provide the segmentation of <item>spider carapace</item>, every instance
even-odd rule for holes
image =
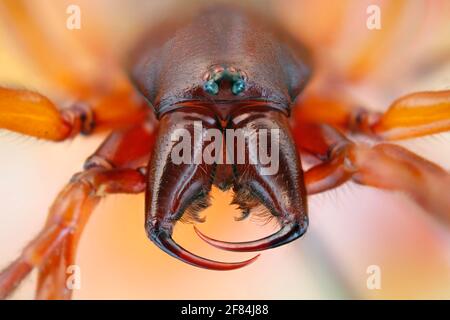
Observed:
[[[172,239],[173,227],[180,219],[200,220],[198,212],[209,205],[209,194],[213,185],[234,191],[234,202],[242,211],[242,218],[246,217],[256,208],[262,207],[279,222],[280,231],[259,240],[237,243],[215,240],[196,230],[197,234],[208,243],[222,249],[243,252],[270,249],[295,240],[306,232],[308,221],[306,195],[330,190],[350,180],[364,185],[406,192],[423,208],[445,221],[449,222],[450,200],[441,193],[450,185],[449,175],[446,171],[399,146],[383,143],[372,145],[356,143],[347,138],[348,133],[366,135],[376,141],[402,139],[446,131],[450,128],[450,91],[414,93],[396,100],[385,114],[376,113],[336,99],[340,94],[329,87],[309,93],[306,85],[313,72],[311,56],[303,46],[266,19],[239,8],[213,7],[186,18],[159,26],[146,34],[131,55],[129,66],[130,83],[112,86],[108,92],[100,94],[69,82],[65,83],[81,101],[65,109],[60,109],[42,95],[24,90],[0,88],[0,127],[47,140],[62,141],[80,133],[89,134],[103,127],[114,131],[86,162],[84,170],[73,177],[54,202],[43,230],[0,275],[0,297],[6,297],[34,267],[39,267],[37,297],[42,298],[69,298],[72,292],[65,287],[65,268],[74,262],[77,243],[84,225],[101,196],[114,193],[146,193],[145,229],[151,241],[170,255],[194,266],[217,270],[229,270],[246,266],[257,257],[241,262],[227,263],[206,259],[186,250]],[[222,157],[242,151],[247,157],[262,141],[248,138],[231,147],[225,137],[227,130],[252,129],[267,132],[269,141],[277,131],[277,171],[272,174],[262,174],[263,163],[219,161],[217,149],[212,163],[192,161],[179,163],[172,157],[179,141],[172,138],[182,132],[191,138],[192,155],[203,152],[213,140],[208,129],[216,129]],[[314,156],[319,164],[304,172],[300,160],[300,153]],[[327,92],[325,96],[318,96],[316,92]],[[198,122],[203,128],[196,130]]]

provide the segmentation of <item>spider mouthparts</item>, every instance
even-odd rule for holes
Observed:
[[[240,262],[221,262],[208,259],[198,256],[190,252],[179,245],[175,242],[169,232],[162,230],[158,230],[157,228],[153,228],[149,233],[149,238],[160,248],[165,252],[174,257],[186,263],[190,264],[194,266],[203,268],[207,269],[224,271],[227,270],[232,270],[244,267],[253,262],[259,257],[259,254],[252,258],[248,260]]]
[[[260,251],[274,248],[291,242],[301,237],[306,232],[308,224],[308,220],[306,216],[302,224],[296,222],[284,225],[279,231],[269,236],[256,240],[244,242],[229,242],[217,240],[205,235],[194,226],[194,230],[200,238],[209,244],[220,249],[231,251],[244,252]]]

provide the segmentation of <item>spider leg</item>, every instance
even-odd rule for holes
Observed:
[[[147,114],[148,110],[130,91],[117,92],[94,99],[90,103],[81,102],[64,109],[60,109],[44,95],[26,90],[19,90],[0,88],[0,129],[6,129],[23,134],[47,140],[60,141],[70,138],[79,133],[90,134],[94,129],[99,130],[107,128],[112,128],[142,121]],[[119,104],[120,108],[110,107]]]
[[[36,10],[42,7],[40,3],[21,0],[5,0],[0,3],[0,11],[1,21],[13,36],[15,45],[19,45],[39,69],[38,73],[53,85],[53,89],[58,91],[58,98],[77,101],[67,109],[58,107],[52,102],[41,94],[25,90],[14,90],[0,87],[0,129],[5,129],[47,140],[60,141],[80,133],[87,134],[94,130],[109,129],[141,121],[148,111],[142,98],[138,96],[118,60],[108,48],[100,44],[102,40],[91,27],[88,32],[72,32],[61,35],[51,23],[53,15],[49,14],[48,20],[37,19]],[[59,22],[64,32],[65,19]]]
[[[294,129],[294,135],[303,135],[303,139],[298,140],[298,147],[303,150],[323,160],[323,162],[306,171],[304,177],[308,195],[333,189],[350,180],[360,184],[388,190],[393,190],[405,192],[419,205],[426,210],[433,213],[438,218],[450,225],[450,199],[447,194],[450,187],[450,174],[437,165],[399,146],[385,143],[379,144],[372,147],[362,144],[356,144],[349,140],[337,130],[327,125],[316,125],[312,124],[300,126]],[[311,140],[304,143],[300,141]]]
[[[105,35],[100,33],[101,28],[91,24],[89,28],[78,29],[75,33],[66,28],[66,17],[65,13],[67,5],[62,4],[42,9],[42,4],[38,2],[22,0],[5,0],[0,3],[0,12],[1,22],[11,35],[12,40],[10,46],[20,50],[21,58],[29,60],[41,77],[61,91],[77,96],[83,96],[90,95],[99,89],[95,87],[116,84],[123,75],[121,71],[114,62],[115,58],[112,50],[105,43]]]
[[[395,101],[386,112],[377,119],[367,121],[367,133],[375,135],[385,140],[394,140],[412,138],[446,131],[450,130],[450,90],[445,91],[427,92],[418,92],[403,97]],[[363,125],[362,130],[366,130]]]
[[[90,158],[86,162],[84,171],[74,175],[72,179],[60,193],[51,207],[46,224],[40,233],[33,239],[16,260],[0,273],[0,298],[6,298],[34,268],[39,268],[39,273],[36,297],[40,299],[70,299],[72,292],[66,285],[67,277],[67,268],[74,264],[75,255],[77,244],[84,226],[93,210],[103,195],[118,193],[138,193],[143,192],[146,184],[144,173],[138,169],[147,164],[153,143],[153,131],[147,123],[130,129],[113,132]]]
[[[63,43],[58,43],[53,39],[48,39],[48,34],[41,23],[36,18],[33,8],[33,4],[22,0],[17,1],[13,0],[4,0],[0,5],[3,20],[9,30],[14,36],[15,42],[25,49],[24,51],[33,56],[32,60],[39,66],[45,67],[45,78],[55,81],[59,86],[73,90],[81,91],[85,88],[81,88],[82,81],[76,78],[73,71],[60,53],[63,46]]]
[[[310,95],[300,104],[295,117],[297,122],[304,123],[325,123],[353,132],[368,135],[375,138],[388,141],[412,138],[443,132],[450,130],[450,90],[440,91],[417,92],[401,97],[392,103],[386,112],[382,113],[370,111],[363,108],[359,108],[349,99],[329,98]]]

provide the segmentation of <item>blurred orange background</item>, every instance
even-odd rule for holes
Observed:
[[[103,200],[87,225],[79,247],[77,263],[81,268],[81,289],[74,292],[75,299],[310,299],[349,298],[372,299],[399,298],[450,298],[450,232],[402,194],[386,192],[349,183],[336,190],[309,198],[310,229],[302,239],[280,248],[266,252],[253,264],[243,269],[229,272],[218,272],[199,269],[175,260],[155,247],[147,238],[144,229],[144,196],[110,196]],[[321,72],[354,72],[355,80],[348,89],[371,109],[384,110],[393,99],[406,93],[421,90],[450,89],[450,1],[333,1],[268,0],[264,1],[249,1],[248,5],[277,19],[287,30],[314,49]],[[0,131],[0,269],[15,258],[24,246],[40,229],[46,218],[47,210],[57,193],[73,174],[81,169],[83,162],[105,138],[105,133],[90,138],[78,137],[72,141],[54,144]],[[67,64],[76,64],[86,77],[98,71],[95,54],[82,53],[72,42],[74,38],[98,40],[112,56],[120,60],[144,26],[162,21],[174,13],[200,6],[204,1],[74,0],[29,0],[23,2],[32,9],[37,21],[59,41],[69,41],[66,48]],[[0,0],[0,85],[25,88],[38,91],[57,101],[65,101],[66,93],[47,81],[40,68],[33,65],[32,54],[28,55],[15,42],[12,34]],[[235,222],[233,217],[240,213],[229,205],[231,194],[213,190],[213,205],[202,214],[208,219],[200,228],[207,233],[221,239],[236,240],[252,239],[270,233],[277,226],[254,221]],[[450,170],[450,133],[398,143]],[[245,259],[251,255],[229,253],[211,248],[198,239],[191,225],[177,224],[174,237],[188,249],[205,256],[230,261]],[[69,4],[78,4],[82,11],[82,30],[72,31],[65,29],[66,9]],[[378,4],[382,11],[382,30],[369,32],[366,26],[368,4]],[[355,65],[365,45],[373,46],[371,66],[362,77]],[[381,269],[381,290],[369,290],[366,285],[369,265],[378,265]],[[12,297],[18,299],[32,299],[36,276],[35,272]],[[392,2],[403,3],[393,9]]]

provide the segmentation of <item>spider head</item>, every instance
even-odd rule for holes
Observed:
[[[180,108],[163,116],[160,121],[159,136],[153,158],[150,163],[146,204],[146,228],[149,238],[164,251],[183,261],[199,267],[220,270],[227,270],[242,267],[254,261],[255,258],[240,263],[226,263],[214,261],[200,257],[184,249],[172,239],[173,227],[177,221],[187,220],[197,222],[203,221],[197,214],[210,204],[209,194],[213,184],[223,189],[232,188],[234,192],[233,202],[246,214],[262,208],[280,223],[281,229],[276,233],[265,238],[247,242],[235,243],[219,241],[208,237],[196,229],[198,235],[207,242],[222,249],[236,251],[258,251],[277,247],[295,240],[304,234],[308,225],[305,190],[299,157],[288,128],[287,114],[272,108],[259,106],[258,108],[242,108],[224,124],[213,111],[200,108]]]

